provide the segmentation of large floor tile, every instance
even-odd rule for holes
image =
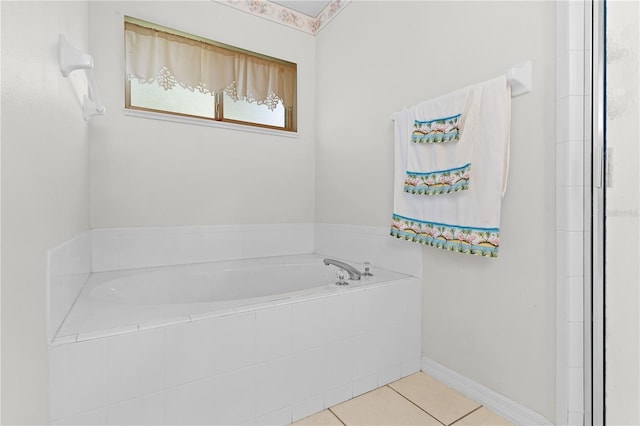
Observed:
[[[343,425],[340,421],[330,410],[324,410],[315,414],[302,419],[292,424],[294,425],[307,426],[341,426]]]
[[[429,425],[440,426],[439,422],[390,388],[385,386],[333,407],[331,409],[342,422],[347,425]]]
[[[483,407],[454,423],[454,426],[514,426],[514,424],[484,407]]]
[[[474,410],[480,407],[481,405],[422,372],[419,372],[392,383],[388,385],[441,422],[446,425],[450,425]]]

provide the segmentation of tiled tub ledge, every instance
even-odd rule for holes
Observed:
[[[286,424],[418,371],[420,367],[420,280],[411,276],[379,270],[381,282],[356,282],[344,287],[328,285],[321,291],[317,289],[291,293],[282,297],[274,296],[231,307],[221,304],[158,319],[146,318],[133,324],[60,334],[49,348],[50,424]]]

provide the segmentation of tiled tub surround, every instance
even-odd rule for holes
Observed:
[[[50,423],[55,424],[280,424],[286,424],[417,371],[420,367],[420,281],[414,277],[375,284],[343,288],[261,305],[212,313],[208,318],[89,340],[50,346]]]
[[[230,261],[266,257],[293,255],[304,253],[318,253],[328,257],[353,260],[357,263],[368,261],[375,266],[419,277],[421,273],[421,253],[420,248],[389,237],[387,228],[345,225],[300,223],[293,224],[237,225],[142,228],[98,229],[87,232],[49,251],[48,295],[50,342],[57,336],[69,335],[68,331],[59,334],[61,325],[78,297],[90,273],[114,272],[126,270],[212,262]]]
[[[591,77],[586,56],[590,55],[591,24],[585,24],[591,19],[590,4],[585,1],[556,1],[556,183],[556,244],[557,248],[556,297],[556,425],[582,425],[584,421],[584,328],[584,250],[585,227],[584,214],[585,187],[584,164],[584,153],[590,143],[589,134],[584,128],[590,124],[584,108],[590,105],[590,86]]]
[[[52,341],[81,291],[90,273],[198,263],[306,253],[314,252],[314,225],[307,223],[297,224],[240,225],[98,229],[86,232],[50,250],[48,254],[47,290],[49,317],[49,341]]]
[[[199,310],[138,319],[128,325],[96,317],[92,328],[62,329],[49,351],[50,424],[286,424],[417,371],[420,367],[420,280],[411,276],[420,269],[420,251],[389,238],[385,229],[322,224],[318,225],[256,225],[244,234],[248,227],[203,227],[204,232],[191,232],[195,228],[180,229],[93,231],[93,266],[145,267],[145,274],[164,269],[153,267],[160,258],[190,260],[190,253],[223,263],[231,259],[266,256],[271,252],[289,260],[318,262],[335,248],[335,258],[355,259],[354,265],[362,267],[362,261],[371,261],[375,279],[343,287],[327,285],[279,296],[248,300],[236,306],[194,304]],[[115,241],[126,244],[141,240],[129,257],[115,253],[124,248]],[[94,273],[93,277],[128,274],[133,271]],[[194,242],[209,251],[206,256],[189,245]],[[242,261],[256,264],[273,262],[273,258]],[[322,265],[322,270],[334,277],[335,267]],[[315,251],[326,255],[295,255],[313,250],[315,243]],[[174,254],[167,249],[170,245],[185,238],[183,244],[174,245]],[[172,269],[207,267],[202,265],[168,267]],[[160,246],[149,254],[144,254],[154,243]],[[404,272],[408,275],[384,271],[382,267]],[[185,306],[163,305],[178,310]],[[251,233],[263,237],[250,240]],[[75,321],[69,316],[69,327]]]
[[[62,324],[91,273],[92,254],[91,245],[91,232],[86,232],[64,243],[49,251],[47,262],[48,267],[47,286],[48,308],[48,334],[50,341]]]
[[[184,264],[308,253],[314,252],[314,224],[308,223],[298,224],[238,225],[127,228],[117,229],[92,229],[92,248],[93,252],[92,271],[96,272]]]

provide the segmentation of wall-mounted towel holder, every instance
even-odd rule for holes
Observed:
[[[526,61],[516,65],[507,70],[506,75],[507,81],[511,87],[511,98],[530,93],[532,89],[533,73],[532,61]],[[391,119],[395,121],[395,114],[392,114]],[[403,110],[408,108],[404,107]]]
[[[93,72],[93,59],[91,55],[82,52],[70,44],[64,35],[61,34],[59,40],[59,59],[61,72],[64,77],[69,77],[69,74],[80,69],[84,70],[86,75],[88,88],[87,93],[83,97],[83,112],[84,118],[87,122],[92,116],[105,114],[105,108],[101,101],[97,90],[95,78]]]
[[[532,65],[532,61],[527,61],[516,65],[509,69],[506,74],[507,80],[511,87],[511,97],[517,97],[531,92],[532,88],[532,76],[533,72]]]

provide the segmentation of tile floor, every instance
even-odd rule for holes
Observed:
[[[422,372],[418,372],[412,375],[332,407],[294,423],[294,425],[328,425],[345,426],[358,425],[391,425],[478,426],[500,426],[513,424],[479,404]]]

